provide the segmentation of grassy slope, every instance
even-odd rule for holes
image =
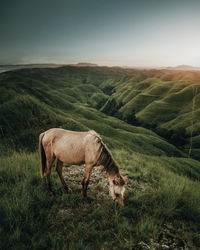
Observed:
[[[192,111],[192,99],[195,98],[194,117],[194,125],[193,136],[199,135],[200,127],[200,72],[177,72],[162,70],[158,71],[135,71],[122,82],[117,83],[115,89],[116,90],[110,98],[111,99],[115,99],[117,103],[121,102],[122,105],[115,111],[115,115],[122,117],[125,117],[134,110],[138,120],[148,125],[169,130],[179,131],[181,129],[186,129],[186,137],[189,138],[191,131]],[[193,152],[198,149],[200,145],[200,141],[196,138]],[[184,147],[188,150],[188,144],[189,140],[188,138]],[[107,102],[102,109],[104,112],[106,109]],[[198,157],[198,154],[193,154],[197,157]]]
[[[0,109],[2,141],[3,144],[7,143],[17,149],[23,149],[25,148],[35,150],[39,133],[51,127],[60,127],[73,130],[86,130],[93,129],[102,135],[104,140],[111,147],[120,148],[124,147],[128,150],[154,155],[181,155],[183,154],[172,145],[163,140],[154,133],[149,130],[139,127],[133,127],[115,118],[106,115],[88,106],[95,94],[105,95],[99,87],[100,82],[104,86],[104,90],[108,86],[108,82],[120,79],[122,73],[120,69],[100,69],[96,70],[92,68],[87,69],[70,67],[55,69],[29,69],[13,72],[8,72],[0,75],[0,90],[2,94],[1,99]]]
[[[200,205],[199,193],[200,163],[196,160],[166,156],[181,156],[181,152],[151,131],[143,128],[130,126],[116,118],[104,115],[88,105],[93,105],[92,96],[96,100],[95,95],[100,95],[106,99],[107,95],[116,94],[120,97],[119,92],[113,93],[113,85],[120,85],[125,87],[120,96],[132,99],[135,93],[131,89],[125,94],[127,82],[134,77],[129,74],[134,74],[135,81],[144,80],[143,74],[126,71],[119,69],[112,69],[78,68],[69,67],[57,69],[23,70],[15,72],[9,72],[0,75],[1,100],[0,107],[0,114],[2,130],[1,149],[5,151],[6,143],[22,149],[31,148],[34,152],[37,142],[38,133],[50,127],[61,126],[68,129],[81,130],[94,129],[100,133],[121,166],[122,172],[129,174],[129,179],[124,208],[116,208],[110,198],[97,196],[98,192],[105,189],[103,185],[91,186],[89,193],[92,199],[91,203],[87,203],[82,197],[80,187],[81,175],[77,175],[77,184],[72,184],[72,194],[65,194],[55,172],[52,179],[57,196],[52,198],[47,195],[45,181],[40,179],[38,153],[17,153],[7,156],[1,156],[0,179],[0,189],[1,199],[0,208],[1,220],[0,233],[2,237],[0,249],[42,249],[46,248],[61,249],[112,249],[116,248],[125,249],[139,248],[139,242],[144,241],[155,248],[161,246],[163,234],[172,238],[194,249],[200,247],[199,209]],[[171,228],[167,235],[163,232],[165,225]],[[194,144],[198,145],[198,135],[194,140]],[[132,97],[128,97],[129,93]]]

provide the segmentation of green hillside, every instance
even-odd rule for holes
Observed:
[[[192,141],[192,156],[198,157],[200,150],[200,122],[198,118],[200,105],[199,96],[200,87],[199,72],[143,71],[117,68],[97,67],[76,67],[68,66],[54,69],[24,69],[0,74],[0,156],[1,160],[0,169],[0,215],[1,219],[0,228],[0,249],[128,249],[199,249],[200,245],[200,161],[188,157],[188,146],[190,141],[191,125],[193,125]],[[84,170],[83,166],[66,166],[64,172],[65,179],[71,189],[69,194],[65,193],[55,170],[52,171],[52,184],[56,195],[52,197],[47,194],[45,179],[40,178],[39,156],[37,150],[39,133],[53,127],[60,127],[73,130],[82,131],[93,129],[99,133],[119,164],[121,173],[128,174],[128,181],[125,194],[125,206],[120,208],[111,199],[108,192],[108,186],[105,175],[99,168],[95,168],[92,174],[88,192],[89,202],[82,197],[81,186]],[[195,98],[193,112],[192,107],[192,98]]]
[[[199,136],[200,130],[200,72],[176,72],[164,70],[156,70],[152,71],[133,71],[125,81],[115,84],[115,91],[101,109],[103,112],[114,115],[124,120],[136,125],[141,125],[153,129],[157,133],[176,145],[185,149],[187,153],[189,146],[189,141],[192,130],[192,135],[195,139],[195,143],[193,145],[192,155],[199,159],[199,155],[197,151],[200,146]],[[112,105],[112,114],[109,110]]]
[[[61,127],[66,129],[86,131],[90,129],[94,129],[101,134],[103,138],[110,147],[117,148],[125,148],[130,151],[134,151],[152,155],[157,155],[180,156],[184,154],[175,147],[167,142],[150,130],[145,129],[141,127],[134,127],[116,118],[104,114],[89,106],[100,105],[101,101],[109,98],[108,94],[112,91],[113,82],[118,81],[124,74],[121,69],[97,68],[87,68],[65,67],[54,69],[26,69],[18,71],[4,73],[0,75],[0,88],[1,94],[0,113],[1,137],[2,135],[1,145],[5,143],[9,144],[8,147],[14,147],[15,150],[22,149],[35,150],[37,146],[37,142],[38,134],[43,131],[52,127]]]

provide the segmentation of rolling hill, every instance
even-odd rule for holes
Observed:
[[[120,80],[123,75],[123,70],[119,69],[99,68],[78,68],[69,66],[55,69],[25,69],[11,72],[7,72],[0,75],[0,85],[1,97],[0,110],[1,142],[2,148],[5,142],[11,147],[21,149],[25,148],[30,150],[35,150],[37,143],[37,137],[40,132],[52,127],[62,127],[66,129],[87,131],[86,130],[93,129],[102,135],[109,146],[117,148],[123,147],[130,151],[134,151],[148,154],[159,155],[179,156],[184,154],[174,146],[167,142],[150,130],[140,127],[134,127],[116,118],[104,114],[94,109],[101,106],[109,99],[109,95],[113,90],[113,82]]]
[[[106,129],[103,130],[99,124],[105,119],[114,120],[109,116],[115,117],[136,126],[134,129],[138,135],[141,130],[153,134],[147,130],[141,129],[142,126],[155,132],[166,140],[187,154],[191,145],[192,147],[191,155],[199,160],[199,153],[200,143],[199,139],[200,123],[200,72],[196,71],[184,71],[176,72],[168,70],[140,70],[124,69],[117,67],[110,68],[106,67],[80,67],[66,66],[64,67],[50,69],[46,68],[32,69],[24,69],[10,72],[6,72],[0,75],[1,100],[0,107],[1,121],[0,119],[1,133],[3,137],[10,134],[16,134],[11,140],[15,140],[20,134],[19,129],[23,130],[23,135],[26,136],[34,126],[35,133],[50,126],[62,126],[74,129],[87,129],[92,128],[97,130],[101,134],[105,134]],[[126,126],[128,130],[133,131],[133,127],[115,120],[116,123],[123,124],[122,127]],[[91,122],[99,119],[99,123]],[[102,111],[97,114],[96,109]],[[102,112],[110,117],[103,116]],[[21,111],[27,109],[27,113]],[[192,135],[192,145],[191,143],[191,133]],[[137,140],[143,141],[143,138]],[[104,123],[104,127],[108,123]]]
[[[152,70],[148,71],[140,71],[134,72],[123,80],[123,82],[115,83],[115,90],[101,109],[104,112],[118,117],[124,120],[136,125],[138,124],[144,127],[151,128],[159,134],[178,146],[181,146],[187,153],[189,146],[189,139],[191,136],[191,131],[194,139],[192,155],[197,158],[199,158],[200,141],[198,141],[200,130],[200,72],[195,71],[175,72],[167,70]],[[179,139],[183,137],[183,141]]]
[[[167,67],[168,70],[172,70],[183,71],[199,71],[200,69],[200,67],[196,67],[188,65],[179,65],[175,67]]]

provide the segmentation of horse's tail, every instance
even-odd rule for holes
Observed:
[[[45,169],[46,171],[46,156],[44,148],[42,144],[42,140],[45,134],[46,133],[41,133],[39,137],[39,145],[40,161],[41,177],[44,178],[42,177],[46,176]]]

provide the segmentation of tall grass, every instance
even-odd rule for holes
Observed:
[[[90,203],[82,198],[81,185],[71,184],[72,193],[66,194],[62,189],[57,173],[53,170],[52,179],[53,187],[56,193],[55,197],[48,196],[45,180],[40,178],[38,153],[15,153],[7,157],[2,157],[0,172],[0,193],[1,197],[0,208],[1,221],[0,228],[1,242],[0,249],[115,249],[131,249],[137,246],[138,242],[144,241],[151,245],[151,241],[157,242],[162,230],[163,223],[172,223],[177,232],[176,236],[184,239],[190,247],[199,247],[197,237],[199,232],[200,214],[200,185],[198,181],[193,181],[187,173],[175,173],[170,165],[175,165],[174,161],[169,158],[169,163],[165,164],[167,158],[163,157],[156,161],[156,157],[152,157],[118,150],[112,152],[121,166],[121,172],[129,174],[128,186],[125,195],[125,206],[120,208],[107,196],[97,198],[97,193],[103,190],[108,191],[102,186],[91,186],[89,191]],[[189,159],[185,160],[193,167],[199,163]],[[178,231],[182,227],[182,236]],[[82,176],[76,176],[81,180]]]

